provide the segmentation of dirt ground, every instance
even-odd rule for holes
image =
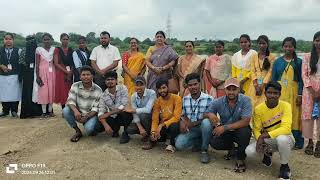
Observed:
[[[72,143],[68,140],[73,135],[74,131],[67,126],[66,122],[62,119],[59,107],[55,107],[56,117],[44,120],[36,119],[14,119],[10,117],[0,119],[0,160],[1,166],[0,179],[91,179],[204,179],[219,179],[223,180],[228,179],[277,179],[279,167],[279,158],[278,154],[274,154],[272,167],[267,168],[262,165],[259,157],[251,158],[247,158],[247,164],[248,168],[246,172],[242,174],[237,174],[232,171],[234,161],[227,161],[222,158],[226,152],[210,150],[211,161],[208,165],[199,163],[199,154],[188,151],[171,154],[163,152],[164,144],[160,144],[154,149],[147,151],[142,150],[139,136],[132,136],[130,143],[120,146],[118,138],[112,138],[104,133],[94,137],[84,137],[77,143]],[[312,156],[305,155],[303,150],[293,151],[290,166],[293,174],[292,179],[319,179],[320,175],[318,171],[320,166],[320,161]],[[18,170],[13,174],[6,173],[6,168],[9,164],[18,164]],[[39,173],[31,175],[27,173]]]

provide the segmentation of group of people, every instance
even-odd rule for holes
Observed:
[[[76,132],[70,140],[76,143],[83,135],[77,124],[82,122],[87,135],[95,135],[100,132],[105,132],[113,137],[119,137],[120,126],[124,127],[119,143],[127,143],[130,139],[129,134],[140,134],[144,143],[142,148],[146,150],[152,149],[158,142],[162,142],[169,138],[170,142],[165,150],[171,152],[190,149],[200,152],[200,162],[209,163],[208,145],[217,150],[229,150],[224,159],[236,158],[235,172],[242,172],[246,170],[245,158],[248,154],[263,153],[263,165],[270,166],[273,152],[279,151],[281,164],[279,178],[290,179],[290,170],[288,163],[292,148],[303,149],[305,137],[309,142],[305,149],[306,154],[320,158],[320,126],[319,113],[320,91],[320,31],[314,35],[312,53],[306,53],[302,61],[295,53],[296,41],[293,37],[285,37],[282,44],[284,55],[277,58],[269,49],[269,38],[263,34],[257,38],[258,51],[251,49],[251,39],[246,33],[240,36],[240,50],[231,57],[224,53],[224,41],[217,41],[214,45],[214,55],[205,58],[194,53],[194,42],[185,41],[186,54],[179,57],[173,48],[166,44],[165,32],[158,31],[155,36],[155,45],[150,47],[145,55],[139,51],[139,41],[135,38],[130,39],[130,49],[121,55],[117,47],[110,44],[110,34],[104,30],[100,35],[100,44],[90,52],[86,46],[86,37],[79,37],[77,50],[73,50],[68,46],[69,36],[64,33],[60,35],[61,47],[52,47],[52,35],[44,33],[42,47],[38,47],[34,37],[28,35],[26,48],[22,50],[13,46],[13,34],[7,33],[4,37],[4,46],[0,51],[0,99],[2,103],[3,111],[0,116],[7,116],[11,112],[12,117],[17,117],[18,105],[22,94],[20,118],[54,116],[52,103],[62,104],[64,119]],[[124,84],[118,83],[117,67],[120,60],[122,61]],[[317,128],[316,145],[314,145],[314,126],[316,122]],[[250,145],[251,130],[256,140]]]

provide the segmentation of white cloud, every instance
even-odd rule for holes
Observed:
[[[175,1],[169,0],[98,0],[12,0],[0,0],[1,7],[0,14],[1,30],[16,32],[25,35],[37,32],[49,32],[53,34],[56,40],[61,32],[76,32],[84,35],[92,31],[99,33],[100,31],[105,30],[109,31],[112,36],[116,36],[122,38],[129,36],[133,36],[143,39],[147,37],[152,38],[157,30],[165,30],[168,14],[171,14],[172,36],[181,39],[207,38],[227,39],[231,40],[243,33],[247,33],[254,39],[261,34],[266,34],[272,39],[282,39],[287,36],[293,36],[299,39],[306,39],[310,40],[315,32],[319,30],[320,24],[318,13],[320,8],[320,1],[314,0],[307,0],[303,1],[297,0],[265,0],[261,1],[251,0],[243,0],[239,1],[227,0],[179,0]]]

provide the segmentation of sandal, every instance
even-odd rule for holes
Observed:
[[[245,172],[246,170],[246,164],[244,162],[241,164],[239,164],[238,161],[235,165],[234,170],[234,172],[241,173]]]
[[[305,154],[309,155],[313,155],[314,153],[314,148],[313,144],[308,144],[308,145],[305,149]]]
[[[70,140],[72,142],[78,142],[82,136],[82,134],[80,133],[76,133],[75,136],[74,134]]]
[[[316,147],[314,153],[314,157],[319,158],[320,158],[320,142],[317,142]]]
[[[165,151],[170,153],[174,153],[176,149],[175,148],[173,145],[168,145],[165,149]]]

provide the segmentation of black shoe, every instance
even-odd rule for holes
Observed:
[[[280,180],[290,180],[291,173],[290,170],[289,166],[287,164],[285,165],[281,165],[280,169],[280,173],[278,177],[279,177]]]
[[[8,113],[1,112],[0,115],[0,117],[4,117],[10,114]]]
[[[17,112],[11,112],[12,117],[17,118],[18,118]]]
[[[272,154],[264,154],[264,156],[262,162],[265,166],[270,167],[272,164]]]
[[[209,163],[210,159],[209,155],[207,151],[202,151],[200,155],[200,162],[205,164]]]
[[[128,134],[139,134],[139,130],[136,124],[132,123],[127,127],[127,130],[126,130]]]
[[[129,133],[123,132],[120,138],[120,144],[124,144],[129,142],[130,138],[128,134]]]

